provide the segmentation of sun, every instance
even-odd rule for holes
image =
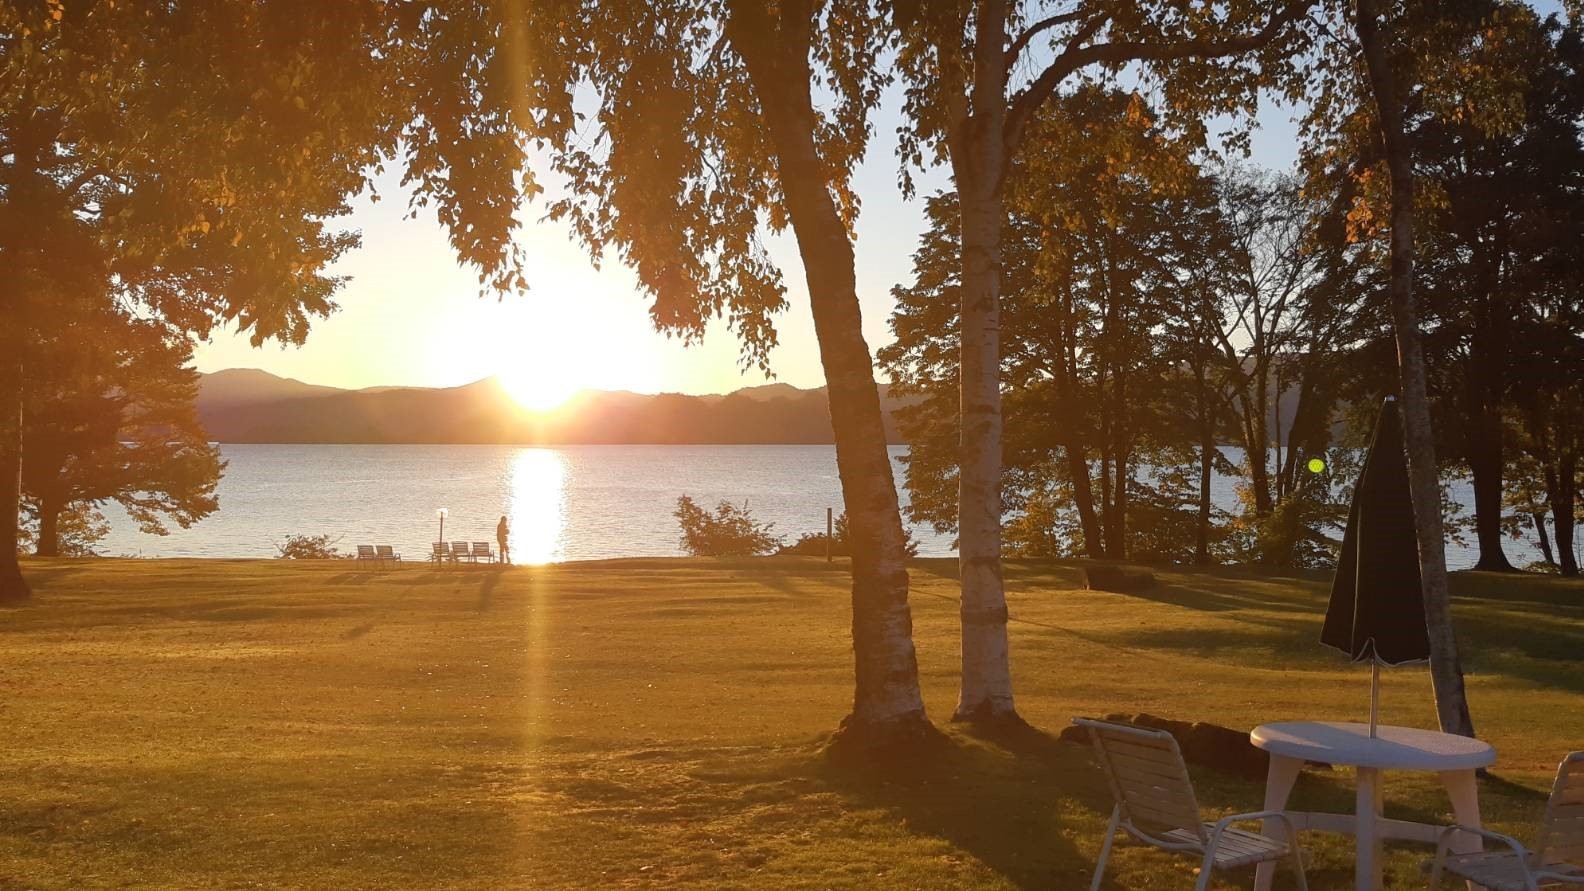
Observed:
[[[562,406],[580,390],[576,376],[569,367],[543,352],[534,351],[514,358],[497,373],[498,382],[506,394],[521,407],[532,412],[549,412]]]

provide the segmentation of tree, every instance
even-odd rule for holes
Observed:
[[[60,551],[59,520],[68,511],[117,501],[146,534],[165,534],[164,517],[184,528],[218,508],[214,490],[224,464],[199,424],[194,406],[198,374],[189,368],[193,351],[188,339],[163,324],[109,313],[92,327],[69,330],[49,347],[50,364],[35,366],[28,375],[23,424],[23,488],[38,517],[37,555],[54,557]]]
[[[845,507],[852,524],[852,627],[856,676],[853,709],[837,738],[863,747],[929,735],[912,644],[904,534],[885,441],[872,357],[862,335],[851,230],[858,208],[849,178],[869,139],[868,111],[877,103],[884,72],[876,62],[884,33],[869,4],[856,0],[793,0],[771,6],[751,0],[691,3],[680,0],[618,7],[581,0],[541,4],[498,4],[480,1],[428,12],[415,23],[418,44],[444,49],[472,106],[454,111],[465,134],[486,126],[541,147],[548,167],[566,178],[570,192],[551,204],[551,217],[567,221],[597,259],[609,251],[636,270],[656,327],[689,340],[701,337],[710,319],[723,316],[744,344],[744,362],[764,369],[776,336],[771,317],[786,306],[782,276],[761,245],[762,226],[792,232],[799,246],[827,386]],[[599,85],[586,108],[574,108],[573,96],[581,84]]]
[[[1008,532],[1020,553],[1192,559],[1183,549],[1200,517],[1187,466],[1198,465],[1203,495],[1210,471],[1202,462],[1216,446],[1194,455],[1193,437],[1204,433],[1180,407],[1197,383],[1184,371],[1198,356],[1201,371],[1208,371],[1205,294],[1229,265],[1229,243],[1216,201],[1214,181],[1192,162],[1193,142],[1173,137],[1139,95],[1092,87],[1057,98],[1040,113],[1009,180],[1002,258],[1001,371],[1008,406],[1002,508],[1016,517]],[[958,440],[956,318],[961,277],[957,197],[949,193],[929,200],[931,226],[915,256],[915,283],[894,289],[898,307],[891,320],[897,340],[880,355],[899,390],[924,397],[902,417],[911,448],[907,463],[913,516],[945,532],[955,528],[955,465]]]
[[[782,539],[772,533],[774,523],[761,523],[753,518],[746,503],[741,508],[728,501],[721,501],[713,514],[696,504],[690,496],[683,495],[678,498],[675,514],[682,532],[681,546],[691,555],[724,557],[759,556],[775,552],[782,544]]]
[[[1534,330],[1544,303],[1556,303],[1557,282],[1575,278],[1570,271],[1578,262],[1579,177],[1584,173],[1584,144],[1577,126],[1584,107],[1580,68],[1584,55],[1578,32],[1514,9],[1502,20],[1505,46],[1498,64],[1522,72],[1515,87],[1521,120],[1497,130],[1468,115],[1424,115],[1408,121],[1414,168],[1428,195],[1419,207],[1416,285],[1423,298],[1431,390],[1443,447],[1465,465],[1472,479],[1480,571],[1512,571],[1502,547],[1502,499],[1509,438],[1508,420],[1515,406],[1538,391],[1517,379],[1537,348],[1566,344]],[[1465,104],[1481,103],[1484,84],[1477,80],[1451,84]]]
[[[66,557],[90,557],[98,555],[95,548],[109,533],[109,524],[102,512],[88,505],[75,505],[68,508],[59,515],[56,522],[56,536],[58,555]],[[36,549],[38,526],[37,503],[30,499],[24,499],[24,511],[27,522],[23,525],[19,554]]]
[[[1514,386],[1523,393],[1510,424],[1517,448],[1507,480],[1509,497],[1523,506],[1532,521],[1544,557],[1564,576],[1576,576],[1581,572],[1575,548],[1575,527],[1580,488],[1584,486],[1584,384],[1576,370],[1584,364],[1584,308],[1578,299],[1578,267],[1570,271],[1559,270],[1547,298],[1536,303],[1537,317],[1522,335],[1530,348],[1514,370]],[[1547,538],[1544,517],[1549,512],[1556,543],[1554,558]]]
[[[1272,9],[1265,3],[1229,2],[1187,12],[1174,3],[1122,3],[1094,0],[1060,8],[1037,2],[1025,9],[1006,0],[937,3],[897,0],[890,4],[900,39],[899,64],[909,86],[907,110],[912,124],[903,143],[904,160],[920,166],[928,156],[949,163],[959,198],[961,248],[959,513],[962,592],[962,684],[955,719],[988,723],[1019,722],[1013,702],[1001,567],[1001,511],[1002,415],[999,385],[1000,285],[1004,191],[1012,158],[1025,139],[1035,112],[1079,73],[1112,74],[1136,62],[1166,85],[1168,109],[1197,133],[1205,131],[1200,115],[1246,107],[1263,78],[1258,67],[1211,63],[1262,48],[1270,55],[1284,48],[1281,38],[1309,4],[1295,1]],[[1033,74],[1020,82],[1013,73],[1031,69]]]
[[[279,0],[259,4],[58,2],[0,4],[0,279],[8,283],[0,339],[0,549],[0,600],[27,597],[27,585],[14,558],[22,467],[22,395],[29,368],[48,367],[55,358],[42,349],[69,320],[115,303],[200,336],[227,322],[264,340],[302,341],[312,319],[330,312],[338,280],[323,270],[358,240],[354,234],[332,232],[325,221],[346,212],[346,198],[365,186],[371,166],[393,150],[414,105],[395,84],[407,58],[402,45],[390,42],[386,5],[373,2],[317,3]],[[408,144],[421,149],[425,128],[413,126]]]
[[[1352,23],[1365,67],[1367,90],[1388,176],[1390,196],[1385,200],[1390,236],[1388,295],[1397,349],[1404,434],[1431,651],[1431,672],[1441,730],[1468,736],[1474,734],[1450,611],[1438,477],[1419,315],[1413,288],[1415,182],[1405,120],[1406,89],[1414,82],[1400,78],[1402,42],[1409,30],[1447,40],[1450,29],[1454,53],[1458,37],[1466,38],[1469,31],[1410,1],[1405,10],[1395,7],[1383,11],[1374,0],[1357,0]],[[1421,76],[1433,62],[1420,44],[1415,60]]]
[[[1296,177],[1229,167],[1219,173],[1218,203],[1230,243],[1223,266],[1212,268],[1212,284],[1200,292],[1210,298],[1204,310],[1217,360],[1214,378],[1225,396],[1236,440],[1243,448],[1245,481],[1239,487],[1245,510],[1238,521],[1240,542],[1261,562],[1279,566],[1328,564],[1332,547],[1321,530],[1344,507],[1330,502],[1330,488],[1303,470],[1301,458],[1324,455],[1330,446],[1332,418],[1337,401],[1368,380],[1357,369],[1376,370],[1366,346],[1384,320],[1365,299],[1373,271],[1366,254],[1341,238],[1347,205],[1334,177],[1316,176],[1302,183]],[[1355,373],[1338,374],[1344,360]]]

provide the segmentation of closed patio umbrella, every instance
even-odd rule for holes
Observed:
[[[1370,447],[1355,489],[1320,641],[1347,653],[1353,662],[1372,662],[1370,734],[1374,738],[1378,715],[1380,665],[1396,665],[1427,660],[1430,654],[1417,551],[1417,540],[1401,426],[1395,399],[1387,396],[1378,415]]]

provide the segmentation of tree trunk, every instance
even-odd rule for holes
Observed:
[[[1196,380],[1196,405],[1200,429],[1199,492],[1194,561],[1198,566],[1211,563],[1208,549],[1211,520],[1211,487],[1213,468],[1213,454],[1216,447],[1214,439],[1214,424],[1210,409],[1211,402],[1208,398],[1208,383],[1203,365],[1195,368]]]
[[[1465,458],[1471,471],[1479,558],[1474,570],[1504,572],[1516,571],[1503,550],[1501,529],[1503,480],[1503,459],[1501,439],[1501,418],[1483,405],[1469,405],[1469,412],[1462,420],[1469,428],[1465,431],[1466,451]]]
[[[747,63],[776,156],[777,172],[802,257],[826,383],[851,548],[855,688],[853,707],[837,734],[840,743],[862,749],[910,743],[935,734],[925,714],[912,638],[906,547],[871,355],[863,336],[852,243],[829,190],[830,176],[814,145],[816,118],[810,92],[809,43],[813,12],[784,4],[778,29],[763,5],[747,0],[730,6],[727,35]]]
[[[957,180],[962,199],[962,269],[959,479],[959,555],[961,586],[962,664],[960,699],[953,720],[992,722],[1016,718],[1010,675],[1006,606],[1001,565],[1001,495],[1000,486],[1002,421],[999,385],[999,291],[1002,202],[994,182],[965,173],[975,165],[962,165],[966,172]],[[977,122],[979,152],[1000,152],[999,128]]]
[[[1127,526],[1129,495],[1128,491],[1131,475],[1131,450],[1119,446],[1115,466],[1114,488],[1112,499],[1114,510],[1114,522],[1109,530],[1108,553],[1116,559],[1128,559],[1127,541]]]
[[[985,724],[1020,723],[1013,700],[1001,551],[1001,507],[1002,415],[1000,391],[1000,287],[1002,227],[1005,213],[1001,184],[1007,161],[1004,135],[1007,67],[1005,49],[1007,10],[1004,0],[980,0],[976,7],[974,65],[968,114],[949,143],[953,172],[960,200],[962,250],[960,338],[959,556],[961,591],[961,694],[952,720]]]
[[[1545,514],[1541,512],[1535,512],[1530,515],[1536,534],[1543,561],[1547,565],[1554,567],[1558,565],[1553,552],[1550,540],[1545,524]]]
[[[0,370],[0,602],[26,600],[32,593],[21,572],[18,556],[20,540],[20,511],[22,446],[21,399],[22,374],[21,363],[19,357]]]
[[[1574,546],[1578,471],[1576,456],[1570,449],[1563,453],[1558,462],[1558,479],[1554,495],[1548,499],[1553,518],[1559,570],[1563,576],[1573,577],[1581,574]]]
[[[1078,513],[1084,542],[1084,554],[1091,559],[1102,559],[1106,556],[1103,533],[1093,497],[1092,476],[1088,463],[1088,454],[1077,426],[1071,423],[1058,423],[1056,434],[1065,454],[1075,507]],[[1072,413],[1074,404],[1079,401],[1081,387],[1075,370],[1077,362],[1074,347],[1073,319],[1070,290],[1063,289],[1061,300],[1061,326],[1062,340],[1057,350],[1056,364],[1053,373],[1060,386],[1061,400],[1058,404],[1059,412]]]
[[[1267,422],[1268,402],[1267,374],[1262,363],[1257,368],[1249,383],[1254,389],[1253,395],[1242,400],[1246,412],[1245,431],[1245,441],[1246,459],[1250,474],[1250,487],[1254,500],[1255,517],[1263,519],[1273,512],[1273,504],[1269,471],[1269,428]]]
[[[64,507],[59,498],[42,495],[39,499],[39,529],[35,552],[38,557],[59,557],[59,518]]]
[[[1100,559],[1106,556],[1103,535],[1093,499],[1090,473],[1085,452],[1076,442],[1076,437],[1070,436],[1063,443],[1063,451],[1066,458],[1069,477],[1073,491],[1074,505],[1078,513],[1084,542],[1084,554],[1091,558]]]
[[[1408,462],[1431,659],[1431,675],[1441,731],[1472,737],[1475,731],[1469,710],[1451,615],[1438,480],[1419,321],[1412,288],[1414,188],[1410,151],[1404,133],[1401,105],[1391,67],[1387,37],[1382,34],[1375,0],[1356,0],[1356,30],[1364,54],[1390,172],[1391,197],[1390,210],[1391,232],[1389,294],[1398,353],[1405,448]]]

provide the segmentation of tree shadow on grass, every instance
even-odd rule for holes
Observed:
[[[70,578],[85,572],[87,568],[79,565],[53,565],[46,568],[35,565],[24,564],[25,569],[24,576],[32,587],[41,590],[61,580]],[[47,558],[53,560],[57,558]]]
[[[1092,851],[1080,851],[1072,839],[1082,820],[1063,804],[1066,798],[1095,804],[1109,800],[1103,780],[1081,748],[1057,744],[1051,736],[1027,728],[1016,735],[991,739],[952,734],[945,744],[914,756],[861,764],[826,759],[819,768],[823,781],[853,803],[891,811],[914,833],[940,838],[961,849],[1020,888],[1063,888],[1084,886],[1093,867]]]
[[[363,585],[382,577],[381,573],[369,570],[356,570],[354,571],[345,571],[331,576],[324,580],[323,584],[340,586],[355,585]]]
[[[946,744],[930,754],[878,764],[856,765],[825,761],[819,770],[823,781],[854,804],[887,809],[915,833],[941,838],[974,857],[1019,888],[1076,888],[1088,885],[1113,799],[1088,745],[1069,743],[1026,725],[993,734],[955,728]],[[1197,795],[1207,820],[1224,814],[1259,810],[1263,799],[1263,783],[1190,765]],[[1351,814],[1356,796],[1352,770],[1305,769],[1288,804],[1293,810]],[[1446,819],[1443,797],[1411,792],[1400,797],[1387,796],[1387,817],[1437,825]],[[1312,887],[1347,887],[1352,881],[1351,859],[1334,850],[1314,864],[1309,875]],[[1517,784],[1486,780],[1485,792],[1494,798],[1531,800],[1539,794]],[[1136,877],[1139,855],[1121,853],[1137,846],[1121,840],[1117,851]],[[1225,881],[1246,888],[1250,871],[1234,870],[1225,875]],[[1122,888],[1129,875],[1108,870],[1107,888]],[[1290,872],[1278,869],[1277,888],[1295,887]]]
[[[1459,599],[1467,598],[1481,602],[1493,602],[1508,606],[1561,607],[1584,611],[1584,578],[1563,578],[1559,576],[1534,573],[1498,573],[1459,571],[1450,574],[1449,579],[1452,595]]]
[[[1120,595],[1208,612],[1229,612],[1247,610],[1258,610],[1298,616],[1319,616],[1326,606],[1323,599],[1314,600],[1275,596],[1268,589],[1274,578],[1215,577],[1220,584],[1211,586],[1200,581],[1199,573],[1184,580],[1162,580],[1154,586]],[[1281,579],[1288,584],[1304,581],[1300,579]]]
[[[495,590],[499,583],[503,572],[498,570],[490,573],[482,581],[478,590],[478,596],[476,608],[479,613],[489,612],[493,605]]]

